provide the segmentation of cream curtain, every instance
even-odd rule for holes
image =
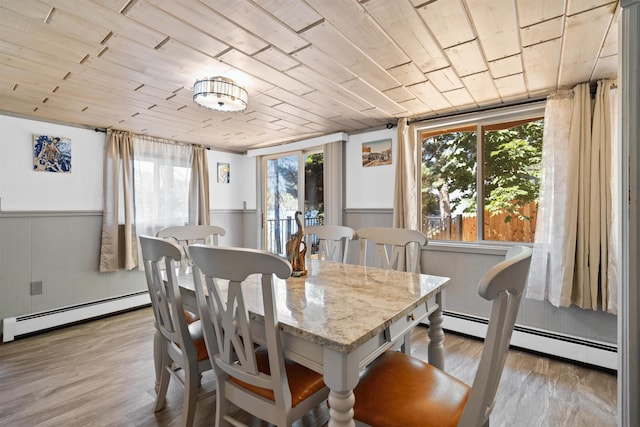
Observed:
[[[403,118],[398,121],[397,130],[397,156],[394,195],[393,226],[397,228],[405,228],[417,230],[421,230],[420,212],[421,194],[418,179],[419,164],[418,159],[418,146],[416,142],[414,125],[408,125],[407,118]],[[415,251],[418,251],[418,260],[420,248],[415,243],[406,252],[406,265],[410,265],[415,257]],[[420,262],[417,270],[420,272]]]
[[[618,313],[618,267],[619,257],[618,250],[620,239],[619,227],[621,222],[619,221],[620,215],[619,208],[620,200],[617,177],[619,177],[620,172],[619,131],[620,127],[619,104],[619,90],[613,85],[609,85],[609,99],[603,98],[603,102],[608,101],[611,107],[610,111],[611,113],[610,127],[611,131],[611,147],[609,159],[610,171],[611,178],[609,183],[610,199],[611,204],[608,240],[607,293],[607,311],[611,313]]]
[[[206,149],[202,147],[194,147],[192,149],[191,176],[189,188],[189,223],[195,225],[208,225],[210,221],[209,175],[208,168],[207,153]]]
[[[570,191],[570,202],[567,208],[577,206],[576,216],[571,217],[568,226],[575,230],[575,250],[574,277],[569,274],[565,275],[563,287],[571,289],[571,302],[582,308],[590,306],[590,299],[589,282],[592,269],[589,268],[590,234],[592,227],[599,219],[590,217],[590,198],[591,182],[589,178],[590,173],[598,173],[591,170],[591,108],[590,89],[588,84],[584,83],[574,87],[574,97],[570,135],[571,142],[578,147],[578,156],[567,160],[572,164],[571,171],[578,171],[570,176],[578,191]],[[577,160],[577,164],[573,164],[571,160]]]
[[[418,146],[415,135],[415,125],[408,125],[407,118],[403,118],[398,121],[397,132],[396,169],[394,195],[393,220],[393,226],[397,228],[405,228],[421,230],[420,217],[420,186],[418,180]]]
[[[203,148],[125,132],[109,130],[105,147],[104,166],[104,204],[100,272],[135,269],[138,264],[138,250],[136,242],[138,234],[153,235],[161,228],[177,225],[209,223],[209,178],[206,152]]]
[[[103,184],[103,220],[99,272],[110,272],[117,271],[121,268],[129,270],[134,269],[137,265],[137,249],[134,221],[133,163],[134,159],[132,133],[108,130],[104,155]]]
[[[574,172],[568,169],[568,160],[577,156],[577,148],[572,145],[569,136],[573,99],[573,91],[566,91],[548,97],[545,109],[542,155],[542,175],[534,245],[527,288],[527,297],[540,300],[548,299],[554,306],[566,306],[570,304],[570,292],[562,286],[567,270],[563,268],[566,262],[573,264],[573,252],[567,259],[563,258],[570,248],[570,235],[574,228],[565,226],[569,221],[570,211],[564,207],[569,206],[570,186],[574,182],[569,178]]]
[[[331,143],[325,144],[323,149],[324,157],[324,172],[323,176],[325,220],[325,224],[332,225],[343,225],[343,187],[344,183],[343,176],[343,161],[344,141],[337,141]]]
[[[605,80],[598,83],[593,121],[589,84],[579,84],[569,93],[557,94],[548,99],[545,114],[542,161],[543,174],[535,242],[526,297],[537,299],[548,299],[554,306],[567,306],[574,304],[582,308],[597,310],[599,306],[606,310],[615,310],[609,304],[611,289],[618,285],[609,280],[608,267],[614,254],[610,252],[612,207],[610,190],[613,180],[611,169],[612,123],[611,113],[610,82]]]
[[[617,313],[617,247],[616,242],[617,212],[617,201],[616,180],[617,168],[612,155],[615,144],[614,131],[617,116],[613,107],[616,103],[610,80],[600,80],[598,85],[595,97],[592,132],[592,171],[597,168],[599,177],[597,183],[595,177],[591,176],[592,184],[591,212],[598,216],[599,224],[591,234],[589,264],[594,265],[599,262],[601,267],[598,271],[590,275],[590,286],[592,306],[594,310],[600,305],[604,311]]]

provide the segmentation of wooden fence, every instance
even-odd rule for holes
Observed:
[[[513,216],[510,221],[506,222],[507,214],[502,213],[491,215],[490,211],[485,211],[484,220],[484,240],[518,242],[533,242],[535,233],[537,214],[537,205],[533,202],[521,208],[520,211],[523,216],[530,218],[530,220],[524,220]],[[424,222],[429,225],[425,231],[429,239],[436,240],[452,240],[473,241],[477,241],[477,219],[476,215],[471,215],[465,216],[459,215],[451,220],[450,224],[443,224],[436,229],[431,225],[432,221]]]

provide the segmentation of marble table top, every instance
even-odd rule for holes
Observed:
[[[341,353],[348,353],[382,331],[399,318],[406,315],[442,290],[450,278],[425,274],[408,273],[350,264],[343,264],[312,259],[306,265],[308,272],[306,276],[275,280],[275,291],[278,320],[283,331],[332,349]],[[262,300],[258,277],[252,275],[242,284],[248,309],[258,317],[262,316]],[[192,277],[180,279],[181,286],[193,289]]]

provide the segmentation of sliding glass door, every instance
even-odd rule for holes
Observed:
[[[298,192],[300,177],[298,155],[290,154],[266,159],[265,177],[266,187],[265,207],[264,211],[266,215],[265,228],[265,236],[266,250],[281,255],[285,255],[287,238],[292,233],[293,221],[295,213],[300,207]]]
[[[323,187],[323,152],[297,152],[268,157],[264,158],[264,217],[264,241],[266,250],[283,256],[286,256],[286,242],[292,235],[298,233],[298,226],[295,221],[295,211],[301,211],[305,226],[323,223],[324,214]]]

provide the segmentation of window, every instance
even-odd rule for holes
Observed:
[[[190,159],[191,153],[191,148],[185,145],[161,143],[137,138],[134,145],[135,218],[137,234],[153,235],[162,228],[187,224],[189,220],[189,187],[191,171]]]
[[[467,121],[464,125],[433,127],[418,133],[422,146],[422,221],[423,231],[431,240],[533,242],[540,182],[543,121],[540,117],[519,117],[499,121],[486,117],[475,122]]]

